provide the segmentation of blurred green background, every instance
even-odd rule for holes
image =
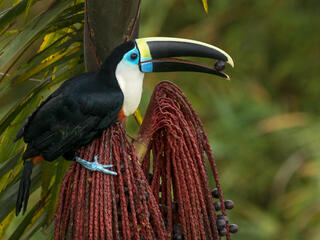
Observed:
[[[231,221],[239,225],[239,233],[233,236],[234,239],[286,239],[291,240],[310,239],[320,239],[320,78],[320,2],[313,0],[306,1],[292,0],[261,0],[257,1],[243,0],[208,0],[209,12],[206,17],[198,1],[144,1],[141,23],[141,36],[171,36],[195,39],[219,46],[230,54],[235,62],[235,68],[225,70],[231,77],[231,82],[210,76],[191,73],[153,74],[146,77],[145,82],[146,91],[144,101],[146,103],[154,85],[158,80],[167,79],[174,81],[184,90],[205,125],[216,159],[225,198],[235,200],[235,209],[229,212]]]
[[[320,81],[320,2],[315,0],[258,0],[208,0],[209,12],[206,16],[200,0],[143,0],[140,30],[140,37],[164,36],[188,38],[210,43],[223,49],[233,57],[235,69],[228,67],[225,71],[231,76],[231,82],[209,75],[194,73],[176,73],[150,74],[145,76],[144,93],[141,106],[142,114],[146,108],[154,86],[161,80],[172,80],[184,91],[205,125],[215,157],[225,198],[235,201],[235,208],[228,213],[232,223],[239,224],[239,231],[232,239],[318,240],[320,235]],[[39,82],[27,80],[6,89],[6,93],[0,95],[0,117],[4,116],[14,104],[22,99]],[[132,117],[128,125],[129,132],[135,134],[138,128]],[[14,155],[8,150],[0,149],[0,160]],[[9,226],[6,236],[14,232],[19,219]],[[35,78],[44,79],[49,70],[38,72]],[[75,63],[82,62],[83,56],[74,56]],[[75,40],[72,44],[80,49],[81,44]],[[32,54],[41,44],[40,40],[38,46],[29,50]],[[83,67],[74,72],[83,72]],[[39,197],[39,193],[35,193],[33,197]],[[8,6],[2,5],[2,10]],[[0,182],[0,189],[4,189]],[[48,87],[48,92],[53,89]],[[34,105],[39,104],[34,100]]]

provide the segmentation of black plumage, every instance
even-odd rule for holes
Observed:
[[[15,141],[23,137],[24,141],[28,144],[23,156],[24,160],[40,155],[47,161],[53,161],[61,155],[70,160],[73,159],[76,150],[80,147],[91,142],[95,138],[101,134],[103,130],[109,127],[118,120],[117,118],[122,106],[124,97],[115,75],[116,66],[121,60],[124,54],[135,46],[134,42],[130,41],[123,44],[113,50],[113,51],[97,72],[80,74],[66,81],[44,101],[40,105],[27,119],[18,133]],[[24,210],[28,201],[30,182],[30,178],[32,170],[32,163],[30,164],[25,161],[25,167],[21,179],[17,202],[17,214],[20,212],[23,202],[25,203]]]
[[[86,73],[71,79],[66,82],[56,91],[52,94],[49,98],[35,113],[28,121],[23,131],[24,141],[28,144],[26,150],[23,155],[23,159],[27,159],[41,154],[45,160],[51,161],[62,155],[71,151],[73,152],[81,146],[87,144],[103,130],[107,128],[117,120],[117,116],[121,108],[123,100],[122,93],[115,80],[112,88],[94,73]]]
[[[42,103],[30,116],[23,125],[17,135],[16,140],[22,137],[27,144],[27,148],[23,155],[23,159],[27,159],[42,154],[45,160],[51,161],[62,155],[66,154],[70,156],[69,151],[73,152],[83,145],[87,144],[100,134],[105,129],[115,122],[123,104],[123,95],[115,76],[115,69],[125,53],[134,47],[134,43],[130,41],[125,43],[114,49],[110,56],[106,59],[101,68],[98,72],[81,74],[66,81]]]

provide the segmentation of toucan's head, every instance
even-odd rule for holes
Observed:
[[[131,114],[135,111],[139,104],[141,96],[143,79],[144,73],[159,72],[187,71],[200,72],[212,74],[229,79],[228,75],[222,72],[226,63],[230,64],[233,68],[234,64],[232,58],[226,52],[214,46],[202,42],[191,40],[178,38],[156,37],[150,38],[142,38],[132,41],[126,42],[114,49],[114,50],[103,65],[102,69],[108,68],[112,67],[119,85],[124,95],[124,111],[127,116]],[[213,66],[210,66],[182,59],[182,57],[195,57],[211,59],[218,61]]]

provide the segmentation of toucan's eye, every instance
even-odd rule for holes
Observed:
[[[130,56],[131,59],[134,60],[137,58],[137,54],[136,53],[132,53]]]

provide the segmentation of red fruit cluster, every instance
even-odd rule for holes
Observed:
[[[83,167],[78,163],[74,163],[68,171],[63,181],[60,192],[60,197],[56,216],[55,239],[128,239],[167,239],[167,236],[163,220],[157,203],[154,197],[142,170],[135,156],[133,145],[127,140],[125,131],[121,124],[117,123],[103,133],[101,138],[95,140],[90,144],[82,148],[78,152],[78,156],[89,161],[93,161],[95,155],[99,154],[99,163],[104,165],[113,164],[118,174],[117,176],[108,175],[101,172],[92,172]]]
[[[99,154],[99,164],[113,164],[118,176],[113,176],[98,172],[92,172],[84,168],[79,163],[74,163],[68,171],[62,184],[56,218],[55,239],[151,239],[218,239],[226,235],[227,239],[231,239],[229,234],[237,231],[237,226],[229,223],[226,216],[226,203],[228,210],[233,207],[229,200],[224,201],[220,186],[216,167],[207,136],[200,120],[189,102],[180,89],[170,82],[162,82],[156,87],[147,110],[146,115],[139,134],[148,139],[148,149],[141,166],[137,159],[133,143],[128,141],[125,130],[119,123],[115,124],[103,133],[101,137],[79,150],[78,156],[89,161],[93,161],[94,156]],[[212,194],[207,174],[208,170],[212,171],[217,189]],[[216,214],[220,209],[222,214]],[[214,197],[219,198],[216,203]],[[207,161],[210,167],[206,167]]]

